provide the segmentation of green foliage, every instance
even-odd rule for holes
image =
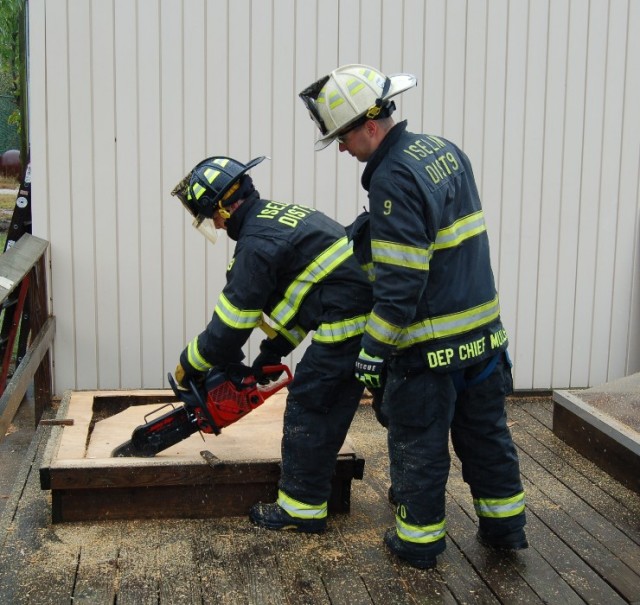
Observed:
[[[0,5],[0,93],[12,95],[15,99],[17,108],[21,107],[21,72],[24,68],[20,43],[22,30],[21,21],[24,17],[24,10],[25,0],[1,0]],[[21,129],[22,119],[20,109],[16,109],[11,115],[10,123],[17,127],[19,133]]]

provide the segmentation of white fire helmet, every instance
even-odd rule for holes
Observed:
[[[412,74],[402,73],[386,76],[374,68],[359,64],[349,64],[337,68],[302,91],[299,95],[305,104],[312,118],[320,130],[322,135],[315,145],[316,151],[325,148],[337,137],[367,120],[388,116],[395,108],[395,104],[390,99],[396,95],[417,85],[416,77]]]

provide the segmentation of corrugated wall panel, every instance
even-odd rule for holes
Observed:
[[[66,389],[164,387],[183,347],[205,326],[215,305],[234,246],[223,234],[214,248],[197,235],[170,190],[195,163],[207,155],[228,154],[244,161],[261,154],[272,157],[251,172],[263,196],[309,204],[348,224],[368,201],[359,181],[363,167],[334,146],[314,154],[315,129],[298,97],[299,90],[341,63],[369,63],[389,73],[407,71],[417,74],[420,86],[397,98],[398,118],[408,118],[410,130],[440,134],[460,144],[470,156],[482,196],[491,242],[491,253],[514,358],[517,389],[590,386],[640,370],[640,178],[640,76],[633,59],[640,53],[640,4],[629,0],[322,0],[90,0],[30,0],[31,118],[35,234],[51,241],[51,299],[58,326],[55,343],[55,389],[59,393]],[[250,360],[255,355],[261,335],[253,335],[245,350]],[[302,348],[288,360],[295,365]]]

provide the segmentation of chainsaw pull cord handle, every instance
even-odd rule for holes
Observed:
[[[284,372],[286,376],[264,386],[259,386],[258,389],[262,396],[266,399],[278,391],[292,382],[293,376],[288,366],[284,364],[277,364],[275,365],[263,366],[260,371],[261,375],[280,373]]]

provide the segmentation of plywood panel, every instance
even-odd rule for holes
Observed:
[[[556,301],[556,313],[554,347],[554,369],[553,384],[557,386],[575,384],[572,380],[572,355],[574,335],[574,310],[576,290],[578,237],[578,226],[580,214],[582,158],[585,85],[586,75],[585,71],[587,44],[588,7],[582,3],[570,3],[568,20],[569,26],[567,40],[567,75],[565,99],[566,118],[564,127],[562,187],[559,230],[561,234],[558,252],[558,297]]]
[[[525,93],[523,144],[521,187],[521,214],[519,227],[520,251],[518,262],[518,289],[516,303],[516,321],[517,345],[514,352],[514,363],[517,380],[520,388],[534,388],[532,355],[537,345],[535,336],[537,299],[538,289],[545,287],[536,280],[540,251],[544,137],[545,99],[543,95],[529,95],[531,90],[544,90],[546,85],[548,8],[547,2],[531,2],[528,8],[526,42]]]
[[[550,388],[553,384],[553,371],[556,355],[554,348],[554,336],[556,328],[556,300],[560,291],[564,291],[565,284],[558,283],[558,265],[560,238],[565,236],[560,231],[560,221],[562,186],[562,160],[564,145],[563,135],[566,113],[565,98],[567,71],[567,49],[569,4],[568,0],[549,3],[549,24],[545,89],[544,128],[544,140],[540,205],[539,250],[536,281],[538,286],[535,310],[535,348],[532,363],[534,388]]]
[[[640,369],[638,246],[639,82],[632,58],[638,55],[640,12],[634,1],[595,0],[591,2],[418,0],[337,1],[166,0],[154,3],[108,0],[81,4],[36,0],[30,4],[30,90],[35,234],[51,242],[52,307],[57,317],[55,378],[57,391],[80,386],[120,387],[161,386],[183,346],[207,324],[215,304],[235,245],[223,235],[215,248],[196,235],[170,190],[193,165],[208,153],[227,153],[243,161],[266,152],[273,160],[255,171],[263,195],[310,203],[342,222],[350,222],[368,200],[359,182],[363,166],[333,147],[314,154],[312,145],[317,133],[297,95],[300,89],[344,62],[365,62],[388,72],[414,71],[420,86],[397,98],[398,118],[408,117],[410,129],[448,136],[470,154],[482,196],[497,281],[516,364],[516,388],[578,387]],[[251,360],[259,337],[252,337],[247,351]]]
[[[163,341],[162,318],[163,268],[159,260],[162,255],[162,240],[157,236],[162,230],[162,204],[163,194],[162,181],[157,176],[162,173],[161,71],[160,5],[141,3],[138,7],[138,68],[139,104],[141,109],[137,118],[141,151],[138,161],[140,188],[139,202],[140,224],[139,242],[140,250],[140,304],[143,311],[140,316],[141,326],[141,387],[156,387],[163,382],[163,362],[162,345]]]
[[[100,388],[104,385],[120,385],[119,363],[113,363],[114,355],[106,352],[118,351],[120,346],[119,329],[118,280],[119,266],[114,244],[117,240],[118,220],[116,200],[117,178],[115,161],[116,153],[115,95],[114,34],[114,2],[93,1],[91,5],[91,73],[99,73],[100,77],[92,78],[93,134],[94,179],[90,189],[94,199],[94,227],[92,231],[95,241],[95,272],[96,304],[91,310],[95,315],[96,328],[97,380],[89,388]]]
[[[113,243],[120,267],[118,285],[119,324],[113,328],[119,330],[120,340],[119,362],[120,376],[120,385],[126,388],[138,388],[141,383],[142,352],[141,347],[141,274],[140,223],[141,219],[139,202],[141,191],[139,168],[140,153],[148,151],[140,148],[139,131],[138,49],[137,44],[138,22],[137,3],[126,0],[115,0],[114,9],[115,71],[116,161],[117,178],[116,203],[118,218],[117,241]]]

